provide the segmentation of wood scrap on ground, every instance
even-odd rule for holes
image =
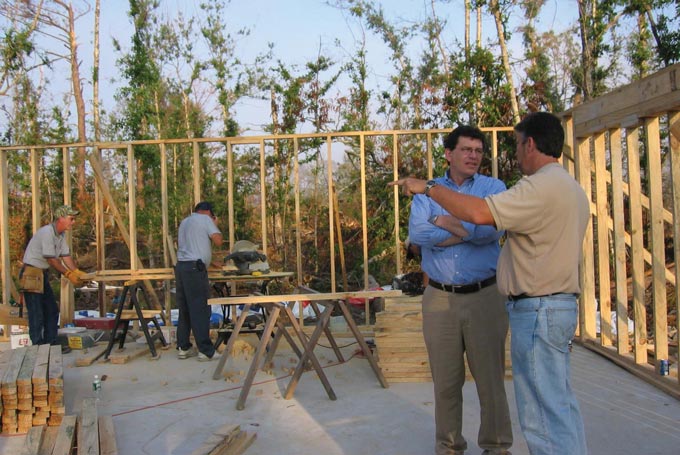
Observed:
[[[114,348],[109,356],[108,360],[113,364],[123,364],[140,357],[150,354],[150,350],[146,341],[143,343],[131,342],[124,345],[123,349],[119,350]],[[155,340],[157,352],[157,358],[150,357],[151,360],[157,360],[161,354],[161,353],[157,351],[163,347],[159,340]]]
[[[238,455],[243,454],[256,438],[256,432],[249,433],[241,430],[239,425],[224,425],[213,432],[203,443],[203,444],[193,451],[190,455]]]
[[[83,356],[77,357],[75,361],[75,367],[83,367],[92,365],[93,363],[104,355],[106,351],[107,347],[104,345],[101,351],[91,354],[88,352],[83,352]]]

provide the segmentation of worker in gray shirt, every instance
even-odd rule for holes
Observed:
[[[209,335],[209,330],[211,310],[207,302],[210,290],[207,269],[211,263],[212,255],[212,245],[221,246],[223,242],[223,237],[217,225],[217,219],[209,202],[204,201],[199,203],[194,207],[194,212],[180,223],[178,234],[178,244],[177,263],[175,267],[176,291],[176,300],[179,311],[177,334],[178,358],[183,359],[197,355],[199,361],[210,361],[216,352]],[[190,344],[190,332],[193,332],[198,351]]]
[[[29,335],[33,345],[48,344],[57,344],[57,339],[60,311],[50,284],[48,273],[50,266],[62,274],[76,286],[81,286],[84,273],[78,269],[75,262],[71,256],[70,249],[65,237],[66,230],[71,229],[79,212],[65,205],[56,209],[54,213],[54,222],[46,225],[37,230],[27,245],[23,258],[23,264],[19,274],[21,290],[28,313],[29,325]],[[65,353],[71,351],[67,346],[63,346],[61,350]],[[34,276],[33,286],[28,284],[30,276]]]

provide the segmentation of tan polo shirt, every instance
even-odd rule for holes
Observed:
[[[508,236],[504,244],[498,261],[497,276],[499,292],[506,295],[526,294],[536,296],[557,293],[580,293],[579,270],[582,254],[582,244],[590,213],[589,202],[582,188],[558,162],[544,166],[533,175],[524,177],[506,192],[492,195],[485,198],[494,218],[497,229],[507,231]]]

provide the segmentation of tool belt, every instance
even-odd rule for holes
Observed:
[[[45,270],[25,264],[21,269],[19,275],[19,285],[20,291],[41,294],[44,292],[44,276]]]

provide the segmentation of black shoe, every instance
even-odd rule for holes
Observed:
[[[61,349],[62,354],[67,354],[71,352],[73,350],[67,345],[63,345],[62,344]]]

